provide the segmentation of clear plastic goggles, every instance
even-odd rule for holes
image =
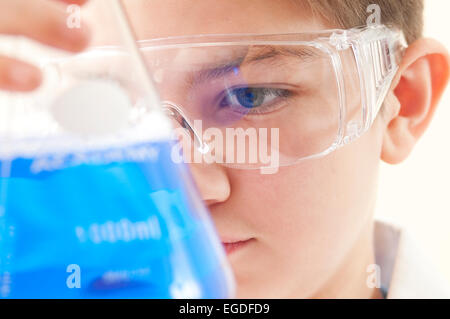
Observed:
[[[323,156],[350,142],[368,130],[376,117],[397,70],[399,61],[406,45],[402,32],[383,26],[372,26],[347,30],[330,30],[312,33],[268,35],[205,35],[140,41],[140,47],[149,70],[153,76],[167,114],[174,120],[176,137],[180,139],[180,149],[185,162],[196,162],[219,163],[238,168],[271,168],[293,164],[306,159]],[[141,103],[132,88],[136,87],[134,74],[126,73],[128,56],[116,47],[97,47],[80,55],[48,63],[47,68],[63,71],[64,77],[87,78],[105,77],[115,79],[127,90],[134,103]],[[55,78],[59,82],[65,79]]]

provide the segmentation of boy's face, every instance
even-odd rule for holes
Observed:
[[[218,232],[223,241],[251,240],[228,254],[237,282],[237,297],[306,297],[318,294],[348,268],[363,274],[372,257],[366,249],[371,243],[371,227],[383,128],[384,124],[379,116],[371,129],[356,141],[322,158],[305,161],[299,164],[280,168],[276,174],[261,175],[259,170],[240,170],[217,165],[192,164],[192,172],[213,219]],[[238,33],[281,33],[313,31],[335,27],[315,19],[309,11],[298,5],[299,1],[279,0],[198,0],[194,2],[189,0],[136,0],[126,2],[127,8],[140,39],[199,34]]]

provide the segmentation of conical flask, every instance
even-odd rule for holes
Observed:
[[[5,298],[221,298],[234,297],[234,281],[224,252],[212,222],[195,186],[187,165],[172,160],[174,144],[171,120],[161,111],[157,93],[153,89],[133,41],[124,13],[118,1],[93,0],[82,14],[78,24],[89,24],[92,32],[92,45],[81,54],[71,55],[21,39],[1,40],[0,47],[15,57],[31,61],[42,68],[44,83],[33,93],[23,94],[1,92],[0,132],[0,297]],[[69,13],[76,16],[78,7],[70,7]],[[76,19],[68,21],[78,28]]]

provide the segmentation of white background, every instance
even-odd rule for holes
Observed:
[[[396,222],[402,226],[411,230],[432,261],[443,272],[450,282],[450,87],[448,87],[443,97],[428,130],[417,144],[415,149],[406,161],[398,165],[382,164],[379,185],[379,194],[377,206],[377,215]],[[425,0],[425,36],[432,37],[442,42],[450,50],[450,0]]]

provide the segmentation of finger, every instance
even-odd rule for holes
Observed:
[[[45,44],[69,51],[76,52],[83,50],[89,44],[89,30],[84,22],[80,28],[69,28],[67,22],[70,14],[65,11],[66,6],[55,1],[41,0],[20,0],[4,1],[0,1],[0,33],[4,33],[14,35],[24,35]]]
[[[41,73],[39,69],[27,63],[8,57],[0,56],[0,90],[21,91],[30,91],[36,89],[40,84],[42,80],[41,77]]]
[[[88,1],[86,0],[57,0],[60,1],[64,2],[68,4],[73,4],[82,5],[86,3]]]

